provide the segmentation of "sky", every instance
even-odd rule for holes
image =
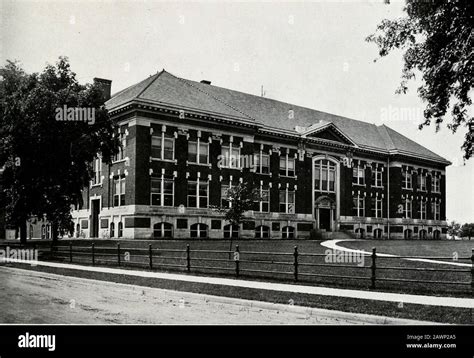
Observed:
[[[387,5],[384,0],[293,2],[209,2],[117,1],[0,1],[0,61],[3,67],[6,60],[19,60],[26,72],[40,72],[47,63],[55,63],[59,56],[67,56],[80,83],[88,83],[96,76],[112,80],[112,92],[116,92],[164,69],[178,76],[198,81],[205,79],[216,85],[260,96],[262,89],[267,97],[380,125],[386,125],[451,161],[452,165],[447,168],[447,219],[462,222],[474,222],[474,158],[464,164],[461,151],[465,130],[460,128],[454,136],[445,126],[436,134],[433,126],[418,131],[424,105],[417,95],[419,76],[410,86],[407,95],[396,94],[403,64],[401,51],[373,62],[379,57],[376,46],[364,40],[383,18],[391,19],[403,16],[403,2],[393,0]]]

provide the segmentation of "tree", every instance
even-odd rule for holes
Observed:
[[[241,183],[228,189],[226,193],[226,197],[230,204],[229,207],[223,206],[213,206],[212,208],[217,211],[225,214],[225,220],[229,222],[232,225],[236,225],[238,226],[246,220],[245,213],[250,210],[252,210],[256,201],[261,201],[262,197],[258,189],[255,188],[251,182],[244,182],[246,183]],[[231,236],[229,252],[232,250],[232,238]]]
[[[448,235],[453,236],[451,237],[459,236],[461,225],[455,221],[451,221],[448,226]]]
[[[471,27],[474,22],[474,3],[470,0],[456,0],[452,1],[438,0],[425,1],[407,0],[404,10],[408,16],[392,20],[383,20],[377,27],[376,33],[367,37],[367,41],[375,43],[379,49],[379,54],[382,58],[397,48],[404,51],[404,66],[402,72],[402,81],[397,93],[407,93],[407,81],[415,78],[415,72],[422,72],[422,84],[418,89],[419,96],[426,104],[423,122],[419,124],[419,129],[430,125],[433,120],[438,131],[448,111],[451,111],[452,120],[447,126],[454,134],[462,124],[466,129],[465,141],[461,148],[464,152],[464,158],[469,159],[473,154],[473,147],[474,131],[472,127],[473,119],[468,112],[472,103],[471,93],[474,77],[474,35]]]
[[[470,241],[471,239],[471,237],[474,236],[474,223],[465,223],[461,228],[460,236],[463,237],[468,237]]]
[[[105,108],[103,94],[98,85],[80,85],[70,67],[67,58],[60,58],[55,66],[48,64],[42,73],[27,74],[16,62],[9,61],[0,71],[0,136],[2,140],[0,144],[0,168],[3,167],[2,182],[7,223],[15,227],[19,227],[21,241],[26,243],[26,221],[32,217],[43,218],[51,222],[54,239],[60,231],[69,231],[72,223],[70,211],[72,206],[80,204],[82,199],[81,191],[91,181],[92,171],[91,162],[100,154],[106,164],[119,149],[119,142],[113,135],[116,129]],[[63,107],[72,108],[89,109],[94,115],[94,121],[59,121],[57,115]]]

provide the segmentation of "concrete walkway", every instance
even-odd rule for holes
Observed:
[[[474,299],[470,298],[444,297],[393,293],[356,290],[286,284],[224,278],[196,276],[191,275],[131,270],[100,267],[85,266],[72,264],[39,261],[34,263],[35,265],[48,267],[69,269],[83,271],[96,272],[141,277],[154,278],[168,280],[200,283],[266,290],[317,295],[341,297],[353,298],[400,303],[400,302],[407,303],[434,306],[452,307],[463,308],[474,308]]]

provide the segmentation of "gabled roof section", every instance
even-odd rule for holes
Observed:
[[[384,125],[381,126],[336,115],[267,98],[228,89],[205,83],[180,78],[164,70],[124,90],[117,93],[105,104],[109,110],[117,109],[133,102],[159,106],[164,106],[191,111],[202,114],[218,116],[233,121],[255,124],[259,129],[270,133],[275,132],[296,136],[301,136],[301,132],[295,129],[299,128],[311,128],[312,135],[324,138],[334,134],[340,138],[342,142],[364,149],[385,153],[402,154],[431,160],[445,164],[450,164],[447,160]]]
[[[297,127],[296,130],[301,132],[301,138],[316,138],[324,140],[329,140],[331,141],[353,146],[358,146],[354,142],[337,127],[334,123],[325,121],[320,121],[306,128]]]

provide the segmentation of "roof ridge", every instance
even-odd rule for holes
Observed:
[[[218,98],[203,90],[199,88],[190,82],[194,82],[195,81],[188,80],[177,76],[167,71],[164,71],[174,77],[180,81],[183,82],[189,86],[190,86],[210,97],[237,112],[255,121],[256,121],[256,119],[246,113],[235,107]]]
[[[382,129],[383,126],[383,130],[384,130],[388,140],[392,147],[393,148],[396,149],[396,147],[387,129],[388,127],[383,124],[380,126],[377,127]],[[391,148],[386,148],[390,150]]]
[[[159,72],[152,76],[152,77],[156,77],[148,83],[135,97],[135,98],[139,98],[144,92],[145,90],[149,88],[151,84],[155,82],[157,78],[159,78],[162,73],[166,71],[165,70],[164,68],[163,70]]]

